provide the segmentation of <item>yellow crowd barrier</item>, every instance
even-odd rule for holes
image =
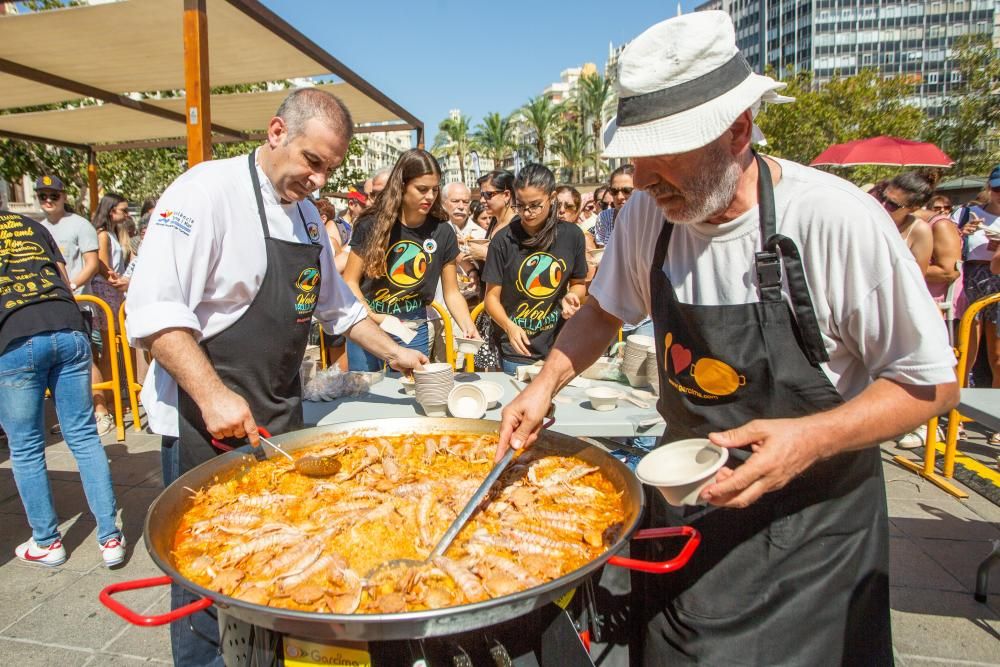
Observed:
[[[476,320],[484,310],[485,306],[485,302],[482,302],[474,307],[470,314],[473,324],[475,325]],[[465,354],[465,371],[471,373],[475,370],[474,362],[475,356],[474,354]]]
[[[92,295],[81,295],[76,297],[77,302],[92,304],[104,312],[107,329],[107,351],[110,356],[109,360],[112,378],[99,383],[92,383],[93,391],[104,390],[111,390],[113,397],[117,441],[124,441],[125,435],[123,416],[123,406],[121,393],[118,361],[117,336],[115,324],[115,314],[105,301]]]
[[[133,362],[133,351],[128,342],[125,313],[125,302],[123,301],[119,308],[118,317],[121,349],[123,357],[126,377],[126,384],[133,421],[133,431],[142,432],[139,414],[139,394],[144,386],[136,381],[135,366]]]
[[[948,413],[948,426],[944,448],[944,456],[941,475],[936,472],[936,460],[940,447],[937,435],[939,418],[935,417],[928,422],[923,465],[900,456],[895,456],[894,461],[931,482],[948,493],[959,498],[965,498],[969,495],[949,481],[953,478],[955,462],[957,454],[958,431],[961,423],[972,420],[961,415],[956,408]],[[972,328],[976,316],[982,309],[991,304],[1000,302],[1000,292],[979,300],[969,305],[960,322],[958,337],[957,362],[957,380],[960,388],[964,387],[968,376]]]

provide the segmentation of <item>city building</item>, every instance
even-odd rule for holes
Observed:
[[[364,145],[364,152],[359,156],[351,156],[349,165],[367,175],[370,175],[384,168],[391,168],[402,153],[413,148],[412,131],[397,131],[395,132],[373,132],[359,133],[355,135]]]
[[[467,154],[464,158],[465,177],[464,182],[471,189],[476,189],[477,176],[485,173],[494,169],[493,160],[478,152],[475,156]],[[458,156],[452,152],[447,155],[438,155],[438,161],[442,171],[442,184],[462,181],[461,172]],[[451,109],[448,116],[455,121],[462,116],[460,109]]]
[[[730,14],[735,25],[738,46],[757,73],[772,67],[776,72],[812,70],[817,85],[822,85],[836,75],[849,76],[867,68],[877,69],[885,76],[906,76],[914,85],[910,104],[922,107],[931,116],[939,114],[951,89],[961,80],[950,59],[956,39],[969,34],[990,35],[995,46],[1000,47],[1000,0],[909,0],[902,2],[887,0],[778,0],[767,2],[757,0],[709,0],[696,9],[701,10],[719,9]]]

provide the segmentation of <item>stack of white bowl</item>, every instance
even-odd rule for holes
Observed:
[[[425,365],[423,370],[414,372],[416,401],[420,404],[427,416],[434,417],[446,417],[449,394],[454,385],[454,370],[449,363],[432,363]]]
[[[652,337],[640,335],[632,335],[626,340],[621,369],[631,386],[640,387],[646,385],[646,363],[648,352],[652,349],[655,356],[655,343]]]
[[[657,355],[655,347],[649,349],[647,352],[646,362],[644,368],[644,372],[648,383],[651,387],[654,395],[659,396],[659,379]]]

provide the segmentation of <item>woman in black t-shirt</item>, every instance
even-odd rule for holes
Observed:
[[[586,294],[585,281],[588,270],[583,233],[575,224],[560,221],[555,199],[555,178],[550,170],[539,164],[530,164],[521,171],[515,182],[517,206],[520,216],[496,235],[490,245],[482,280],[487,284],[485,308],[499,329],[499,347],[504,371],[512,375],[518,366],[544,359],[551,348],[564,320],[575,314]]]
[[[418,334],[405,347],[428,354],[427,306],[433,301],[438,283],[442,286],[445,303],[458,329],[457,333],[465,337],[478,338],[465,300],[458,288],[456,266],[458,251],[457,239],[440,202],[440,166],[431,154],[418,148],[402,154],[390,173],[386,187],[363,217],[356,222],[352,235],[350,255],[343,276],[349,287],[366,305],[373,320],[381,325],[390,315],[404,321],[417,321],[408,326]],[[379,370],[383,361],[348,341],[348,357],[350,370]]]

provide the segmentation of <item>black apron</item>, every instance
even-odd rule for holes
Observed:
[[[637,579],[634,611],[641,630],[644,665],[699,663],[709,665],[892,665],[888,586],[888,524],[880,457],[876,446],[819,462],[783,489],[767,494],[745,510],[669,507],[658,492],[648,493],[650,526],[692,524],[704,534],[701,546],[686,568],[675,574]],[[665,442],[737,427],[751,420],[800,417],[832,408],[844,402],[819,365],[827,359],[797,248],[790,239],[777,234],[771,173],[763,159],[756,155],[762,251],[754,256],[760,303],[714,306],[682,304],[662,269],[674,226],[666,222],[658,240],[650,276],[661,397],[657,407],[669,426]],[[651,557],[667,558],[670,545],[640,544]],[[787,281],[792,307],[782,298],[782,281]],[[736,450],[730,460],[747,458],[749,451]]]
[[[247,401],[257,423],[275,435],[301,428],[303,423],[301,399],[300,369],[308,339],[312,314],[318,301],[321,279],[319,259],[322,246],[317,243],[303,244],[275,239],[270,236],[253,153],[248,161],[266,253],[267,267],[259,291],[247,311],[232,325],[218,334],[201,342],[200,346],[224,384]],[[200,409],[185,391],[178,387],[180,474],[222,453],[211,445],[211,435],[206,431]],[[305,226],[304,216],[298,208],[299,218]]]

